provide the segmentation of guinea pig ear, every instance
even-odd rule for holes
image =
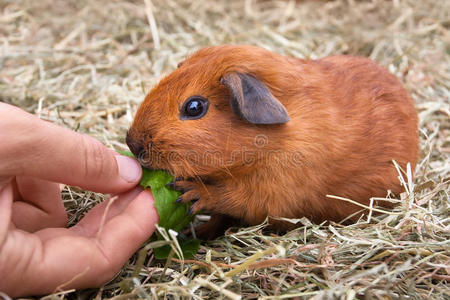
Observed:
[[[254,124],[280,124],[287,123],[290,119],[284,106],[273,96],[265,85],[259,80],[250,74],[236,73],[232,72],[225,75],[219,81],[229,89],[231,96],[230,102],[233,112],[244,120]]]

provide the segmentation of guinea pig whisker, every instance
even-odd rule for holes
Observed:
[[[230,177],[233,178],[235,177],[233,175],[229,168],[225,165],[224,166],[225,170]]]

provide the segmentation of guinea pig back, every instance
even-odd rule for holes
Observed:
[[[251,225],[260,223],[267,217],[301,218],[305,216],[317,222],[328,220],[340,221],[353,214],[353,219],[358,217],[361,208],[348,202],[326,197],[329,194],[348,198],[368,206],[371,197],[385,197],[388,190],[397,195],[403,191],[393,161],[405,169],[408,162],[414,169],[418,155],[417,116],[412,100],[397,78],[369,59],[349,56],[334,56],[316,60],[302,60],[284,56],[253,46],[230,46],[226,45],[201,49],[188,58],[151,90],[139,108],[127,136],[127,142],[131,150],[143,165],[150,168],[168,170],[177,178],[171,186],[183,192],[180,201],[192,201],[192,212],[207,211],[213,218],[199,229],[200,236],[213,237],[221,233],[228,223],[227,219],[232,218]],[[275,228],[286,229],[293,225],[271,220]],[[389,205],[386,200],[379,205]]]

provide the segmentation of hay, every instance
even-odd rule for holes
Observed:
[[[427,0],[319,1],[252,1],[228,0],[108,1],[2,0],[0,4],[0,99],[34,113],[44,119],[93,136],[114,149],[124,148],[124,135],[139,104],[148,90],[164,75],[174,69],[179,61],[202,46],[227,43],[258,45],[277,52],[304,58],[316,58],[339,53],[368,56],[385,66],[402,80],[413,96],[420,116],[421,158],[412,182],[410,173],[401,175],[406,184],[401,204],[392,211],[362,219],[356,224],[350,226],[313,224],[302,218],[300,228],[281,236],[265,230],[263,225],[231,231],[224,237],[203,245],[195,259],[182,263],[175,259],[167,263],[154,260],[150,249],[141,269],[136,269],[137,255],[130,259],[116,278],[101,289],[55,294],[47,297],[58,298],[96,297],[120,299],[139,298],[154,299],[158,298],[231,299],[249,298],[380,299],[442,299],[450,297],[450,241],[449,193],[450,169],[450,34],[450,2]],[[103,196],[66,186],[63,193],[71,224],[77,221],[94,205],[103,200]],[[131,277],[136,270],[140,274],[138,279]]]

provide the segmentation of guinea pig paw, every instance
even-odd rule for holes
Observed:
[[[170,188],[183,193],[189,190],[191,188],[189,187],[191,182],[188,178],[186,181],[183,177],[178,177],[173,180],[173,181],[166,184],[166,187]]]
[[[194,214],[202,210],[206,209],[207,204],[210,197],[209,189],[215,188],[200,181],[196,181],[188,179],[176,179],[167,186],[183,193],[175,202],[178,203],[191,203],[191,207],[189,211],[190,214]]]
[[[196,202],[192,204],[188,211],[188,214],[192,215],[197,213],[205,209],[205,201],[196,201]]]
[[[166,184],[167,187],[183,193],[184,193],[197,188],[200,185],[193,180],[195,179],[189,178],[178,177],[173,180],[173,181]]]
[[[201,195],[194,190],[189,190],[187,191],[178,197],[175,202],[178,203],[182,203],[195,202],[200,199]]]

